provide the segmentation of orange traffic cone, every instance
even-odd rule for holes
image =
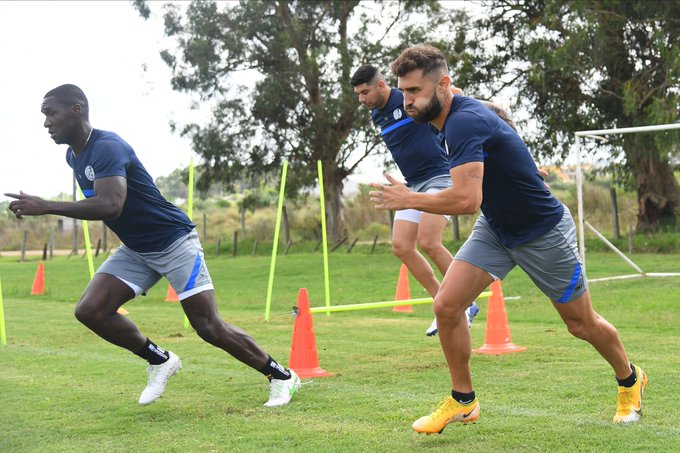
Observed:
[[[165,301],[168,302],[177,302],[179,301],[178,296],[176,292],[173,287],[169,284],[168,285],[168,289],[167,289]]]
[[[122,315],[127,315],[130,313],[125,308],[121,307],[120,306],[116,312]]]
[[[290,356],[289,361],[289,367],[295,371],[300,378],[308,378],[333,376],[333,373],[328,372],[319,367],[318,357],[313,326],[312,317],[310,310],[308,294],[305,288],[299,288],[297,308],[298,306],[298,312],[294,326]]]
[[[40,262],[38,266],[32,287],[31,295],[44,295],[45,278],[44,275],[44,263]]]
[[[492,294],[490,297],[488,305],[485,342],[483,346],[477,349],[473,351],[481,354],[489,354],[496,355],[526,351],[525,347],[518,346],[512,343],[505,305],[500,282],[501,281],[497,280],[490,285]]]
[[[399,277],[394,301],[407,300],[411,299],[410,292],[408,268],[405,264],[401,264]],[[394,306],[392,311],[394,312],[413,313],[412,305],[397,305],[399,306]]]

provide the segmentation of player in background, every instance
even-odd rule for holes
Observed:
[[[435,193],[451,186],[447,155],[441,144],[441,137],[431,125],[415,123],[404,111],[403,96],[396,88],[391,88],[379,70],[371,65],[363,65],[354,72],[351,82],[360,103],[370,110],[374,124],[381,128],[381,136],[403,176],[409,189],[416,192]],[[441,283],[427,259],[419,252],[418,247],[429,257],[443,276],[454,258],[442,242],[442,234],[450,216],[433,214],[413,209],[395,211],[392,233],[392,251],[407,267],[417,280],[434,299]],[[470,326],[479,309],[474,300],[465,312]],[[436,316],[426,331],[426,335],[431,336],[437,333]]]

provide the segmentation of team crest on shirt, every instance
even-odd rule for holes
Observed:
[[[92,167],[88,165],[85,169],[85,175],[89,181],[94,181],[95,177],[95,175],[94,171]]]
[[[396,121],[402,117],[402,111],[399,109],[395,109],[393,112],[393,116]]]

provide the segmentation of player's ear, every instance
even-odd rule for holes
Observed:
[[[76,103],[71,106],[72,113],[73,111],[74,116],[79,117],[82,115],[83,111],[81,104],[77,103]]]
[[[442,92],[442,93],[451,91],[452,83],[451,77],[447,74],[443,74],[439,79],[437,83],[437,87],[438,91]]]

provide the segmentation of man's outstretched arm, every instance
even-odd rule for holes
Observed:
[[[127,179],[121,176],[113,176],[97,179],[94,184],[95,196],[78,201],[69,202],[61,201],[50,201],[21,192],[19,194],[5,193],[7,197],[15,198],[8,207],[19,220],[24,216],[37,216],[51,214],[86,220],[114,220],[120,216],[126,199],[127,191]]]
[[[482,200],[482,187],[484,167],[482,162],[470,162],[455,167],[450,171],[453,183],[452,187],[436,193],[422,193],[410,191],[403,185],[389,175],[385,175],[391,185],[385,185],[371,182],[370,186],[379,190],[371,191],[369,195],[377,210],[391,210],[414,209],[435,214],[448,215],[455,215],[474,214],[479,210]]]

